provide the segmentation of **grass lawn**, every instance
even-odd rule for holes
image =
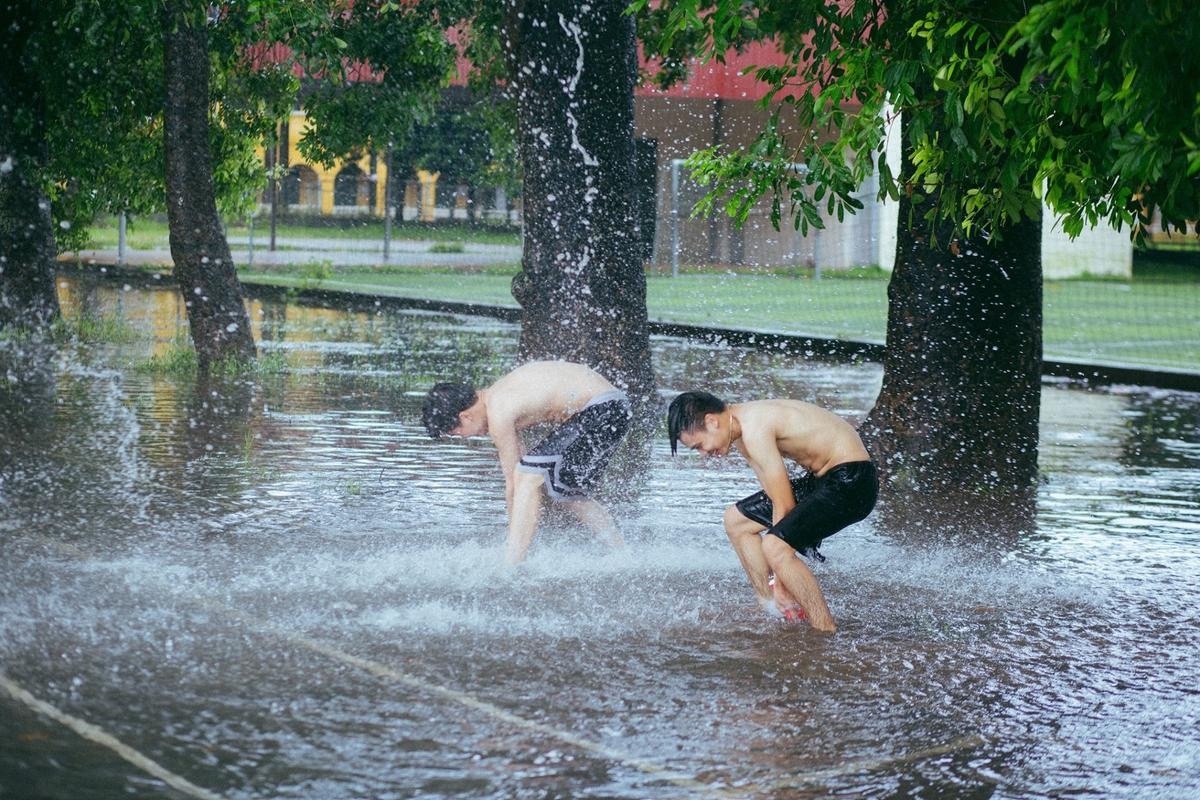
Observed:
[[[814,278],[709,272],[684,274],[677,278],[654,274],[648,275],[648,306],[651,319],[718,326],[825,335],[882,342],[886,331],[886,278]],[[1045,308],[1044,351],[1047,357],[1062,357],[1200,369],[1200,283],[1137,281],[1133,282],[1064,280],[1045,284]],[[424,270],[338,271],[331,277],[318,281],[298,273],[242,273],[243,280],[295,286],[310,286],[431,299],[516,306],[509,289],[513,268],[466,273]]]
[[[339,270],[332,279],[316,279],[302,274],[277,271],[266,272],[239,270],[239,277],[245,282],[309,288],[323,288],[355,291],[364,293],[517,307],[509,289],[514,270],[473,272],[433,272],[415,269],[396,269],[383,272],[348,272]]]

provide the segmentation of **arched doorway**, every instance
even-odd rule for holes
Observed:
[[[313,212],[319,212],[321,203],[321,189],[318,175],[312,168],[306,165],[294,165],[289,170],[282,182],[282,202],[290,211]]]
[[[356,164],[348,164],[335,176],[334,187],[334,213],[369,213],[370,180]]]

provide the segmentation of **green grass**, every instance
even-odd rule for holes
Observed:
[[[504,230],[491,230],[485,227],[426,225],[415,223],[393,223],[391,234],[394,240],[411,240],[484,244],[504,244],[519,245],[521,240],[519,232]],[[277,225],[276,237],[281,238],[368,239],[382,242],[384,235],[384,225],[382,221],[371,220],[353,223],[353,227],[346,228],[315,226]],[[267,241],[269,236],[269,220],[257,219],[255,225],[255,241]],[[228,228],[227,236],[248,236],[249,228],[243,225],[235,225]]]
[[[139,250],[169,249],[169,244],[166,224],[150,220],[137,220],[128,222],[126,233],[126,244],[129,249]],[[119,233],[116,221],[102,222],[92,226],[88,232],[89,247],[100,249],[115,249],[119,243]]]
[[[511,269],[506,272],[496,271],[466,273],[407,270],[400,272],[337,272],[335,277],[320,281],[320,288],[345,290],[384,295],[412,297],[427,299],[515,306],[510,290],[511,279],[515,271]],[[243,281],[299,288],[308,288],[300,275],[276,272],[254,272],[240,271],[239,275]]]
[[[86,313],[63,314],[45,326],[0,326],[0,337],[7,341],[25,342],[45,340],[59,344],[77,343],[82,344],[126,344],[146,340],[150,336],[118,313]]]
[[[1044,292],[1044,351],[1046,355],[1194,369],[1200,369],[1200,285],[1176,283],[1091,283],[1075,281],[1047,283]]]
[[[747,275],[724,273],[685,273],[676,278],[653,274],[648,277],[648,310],[653,320],[792,333],[805,333],[884,342],[887,308],[886,279],[879,277],[810,279],[768,274]],[[1135,281],[1131,282],[1063,280],[1045,283],[1044,351],[1047,357],[1077,358],[1196,369],[1200,364],[1200,283]],[[410,269],[402,272],[339,272],[321,283],[321,287],[387,295],[517,307],[509,289],[514,268],[469,273]],[[241,273],[244,280],[302,287],[300,275]]]
[[[86,313],[73,316],[63,316],[54,322],[54,337],[61,341],[72,340],[89,344],[100,343],[131,343],[146,338],[146,334],[135,327],[126,319],[116,314],[96,314]]]
[[[181,338],[171,343],[163,353],[134,364],[135,371],[145,374],[186,378],[193,376],[198,372],[199,364],[196,352],[188,340]],[[246,361],[233,357],[218,360],[209,366],[209,375],[219,378],[237,378],[247,376],[269,376],[279,374],[287,370],[288,366],[285,358],[281,353],[260,354],[256,359]]]
[[[140,362],[135,365],[135,371],[146,374],[165,375],[184,377],[194,375],[198,368],[198,361],[195,350],[189,345],[179,342],[174,342],[162,353]]]
[[[798,265],[771,265],[739,267],[735,269],[725,264],[690,264],[679,266],[680,275],[709,275],[730,276],[735,274],[746,276],[759,276],[772,275],[784,277],[817,279],[814,267]],[[888,280],[890,273],[877,266],[864,266],[834,270],[824,270],[819,279],[844,280]],[[652,265],[647,271],[648,276],[670,278],[670,267],[665,265]]]
[[[1138,259],[1133,281],[1095,280],[1049,280],[1044,287],[1044,351],[1046,356],[1194,369],[1200,368],[1200,283],[1193,268],[1175,263]],[[887,275],[879,270],[862,270],[846,275],[825,272],[819,281],[807,276],[796,277],[783,270],[741,274],[715,270],[687,270],[677,278],[656,271],[648,275],[648,309],[652,320],[791,333],[805,333],[882,342],[885,336]],[[312,263],[240,272],[243,281],[299,288],[322,288],[376,294],[517,307],[509,289],[517,265],[496,265],[468,271],[422,267],[339,268]],[[80,337],[119,341],[124,334],[100,322],[91,330],[80,330]],[[155,370],[174,371],[181,364],[155,364]]]
[[[1193,249],[1188,251],[1175,253],[1152,250],[1135,252],[1132,268],[1134,282],[1150,281],[1155,282],[1167,282],[1200,283],[1200,251]]]

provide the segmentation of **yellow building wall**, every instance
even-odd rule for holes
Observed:
[[[299,151],[298,142],[312,125],[303,111],[294,110],[290,113],[287,155],[287,167],[305,166],[316,174],[320,187],[320,212],[325,215],[334,215],[334,188],[336,175],[350,162],[339,160],[330,168],[308,161]],[[374,171],[376,178],[371,187],[375,199],[374,216],[383,218],[388,171],[386,161],[380,153]],[[370,154],[365,154],[353,162],[365,176],[372,175]],[[266,150],[265,144],[256,148],[259,159],[265,159]],[[360,199],[359,206],[369,206]],[[393,196],[398,200],[404,195],[397,194]],[[403,193],[403,186],[395,191]]]

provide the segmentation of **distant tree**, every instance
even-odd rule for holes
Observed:
[[[42,79],[46,43],[33,0],[3,0],[0,4],[0,102],[0,329],[13,325],[39,325],[55,317],[59,311],[54,282],[55,248],[49,201],[44,180],[50,153],[43,133],[46,122],[46,94]]]
[[[33,209],[46,215],[39,225],[52,234],[37,260],[14,255],[8,273],[39,274],[43,303],[53,303],[54,251],[85,246],[89,226],[99,213],[152,213],[166,211],[164,160],[164,42],[160,5],[121,5],[89,0],[46,0],[30,5],[13,0],[11,21],[25,13],[23,21],[5,27],[3,36],[13,38],[2,57],[14,59],[0,80],[14,79],[14,90],[3,92],[3,98],[19,99],[38,92],[37,114],[22,110],[0,129],[0,137],[11,136],[42,154],[36,159],[13,159],[21,168],[22,185],[41,194],[42,202],[0,208],[0,226],[11,224],[26,232],[34,230],[19,217]],[[245,210],[266,179],[253,149],[288,107],[296,82],[286,70],[252,63],[247,50],[263,40],[265,12],[284,3],[257,3],[254,17],[233,5],[208,29],[209,55],[206,61],[215,99],[207,110],[214,190],[219,207],[228,212]]]
[[[186,0],[166,0],[163,11],[164,97],[163,123],[167,209],[173,269],[188,312],[189,328],[202,371],[212,363],[225,358],[248,359],[257,354],[233,260],[217,210],[209,136],[209,116],[212,99],[209,93],[210,61],[207,29],[207,5]]]
[[[458,50],[454,26],[472,9],[472,3],[428,0],[417,3],[358,3],[348,7],[331,22],[330,33],[340,45],[334,60],[320,43],[299,45],[296,55],[308,76],[299,97],[310,123],[297,145],[306,158],[329,166],[367,151],[388,159],[390,180],[402,179],[417,169],[426,169],[476,185],[517,187],[517,171],[512,132],[515,122],[512,106],[496,83],[478,80],[470,86],[447,87],[455,73]]]
[[[515,149],[515,109],[497,88],[481,96],[467,87],[453,87],[446,92],[428,117],[416,123],[401,147],[393,151],[393,158],[399,168],[422,169],[460,179],[472,185],[500,186],[513,191],[519,186],[519,166]]]
[[[361,152],[385,153],[407,147],[415,126],[431,117],[438,105],[441,89],[451,80],[456,54],[453,43],[447,39],[445,25],[434,12],[436,4],[428,2],[370,2],[348,4],[322,28],[325,37],[334,43],[333,48],[319,39],[293,39],[294,55],[307,76],[299,98],[310,123],[297,146],[307,158],[328,166]]]

